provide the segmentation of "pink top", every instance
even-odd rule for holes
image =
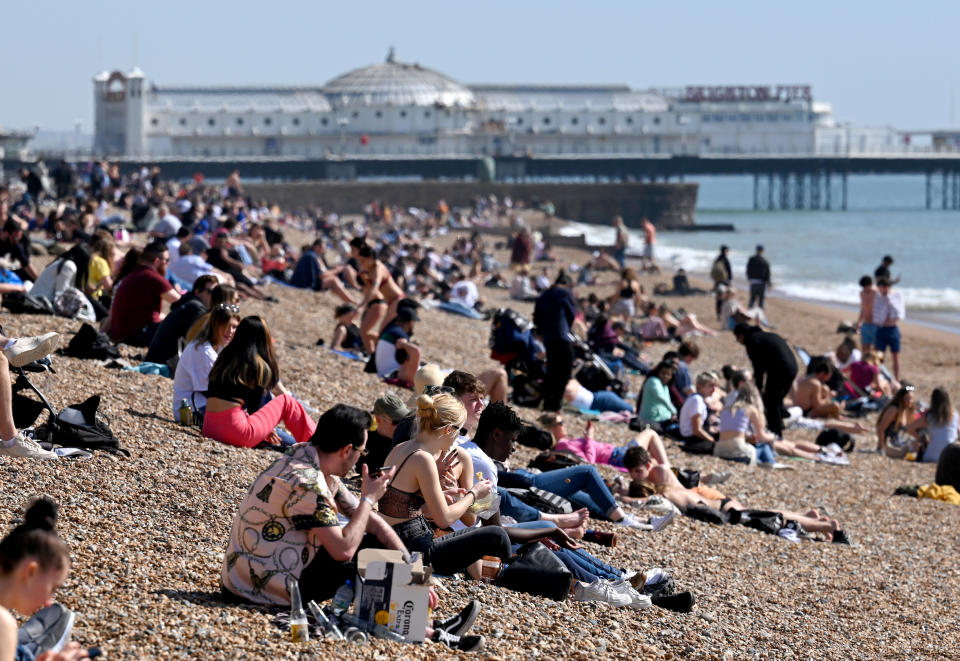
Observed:
[[[554,450],[574,454],[582,458],[589,463],[600,464],[609,464],[615,447],[614,445],[608,443],[598,442],[594,440],[583,437],[581,438],[565,438],[558,441]],[[623,472],[626,469],[616,467]]]
[[[867,391],[879,373],[879,367],[863,361],[857,361],[850,366],[850,378],[856,385]]]

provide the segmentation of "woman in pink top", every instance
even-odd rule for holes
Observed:
[[[555,413],[544,413],[538,421],[554,438],[556,451],[571,453],[592,464],[607,464],[624,471],[622,464],[624,454],[631,447],[639,446],[644,448],[662,465],[670,466],[663,444],[658,434],[650,429],[645,430],[632,440],[625,446],[618,446],[608,443],[595,441],[593,437],[592,421],[588,421],[584,438],[571,438],[567,436],[562,417]]]

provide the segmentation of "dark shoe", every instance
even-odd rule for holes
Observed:
[[[451,649],[468,652],[477,651],[483,647],[485,640],[483,636],[475,635],[463,636],[463,637],[448,633],[439,629],[434,631],[433,641],[445,645]]]
[[[264,298],[265,302],[274,303],[279,303],[279,300],[275,297],[271,295],[269,295]]]
[[[433,627],[436,630],[442,630],[450,634],[461,636],[471,628],[482,608],[480,602],[476,600],[472,600],[461,612],[451,617],[441,620],[434,620]]]
[[[838,530],[833,532],[832,537],[832,542],[836,544],[852,545],[849,539],[844,530]]]
[[[617,532],[609,532],[593,530],[587,530],[582,539],[585,541],[609,547],[616,547],[618,540],[618,536]]]
[[[653,604],[659,607],[676,612],[686,613],[691,611],[695,603],[695,597],[690,591],[686,591],[670,595],[660,596],[653,596],[651,599]]]
[[[18,645],[22,645],[32,651],[35,657],[49,650],[61,650],[69,640],[75,618],[75,614],[60,604],[56,603],[42,609],[33,615],[18,631]]]

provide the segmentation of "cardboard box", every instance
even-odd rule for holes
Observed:
[[[364,549],[358,553],[358,570],[357,589],[355,594],[354,613],[359,619],[380,624],[401,635],[409,642],[423,642],[429,611],[430,568],[425,569],[419,556],[412,564],[404,562],[400,550]]]

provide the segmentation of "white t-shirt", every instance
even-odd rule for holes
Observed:
[[[199,345],[194,341],[187,345],[179,359],[175,373],[173,388],[173,416],[175,421],[179,419],[178,412],[183,399],[187,399],[188,403],[199,408],[205,407],[206,399],[202,392],[207,390],[210,373],[217,357],[217,353],[211,344],[207,342]]]
[[[484,479],[490,480],[493,485],[493,490],[496,490],[498,481],[497,470],[493,460],[468,437],[464,436],[459,436],[457,442],[458,445],[467,451],[473,461],[474,477],[474,482],[478,481],[476,474],[478,472],[482,473]],[[459,519],[452,524],[452,529],[457,530],[463,529],[467,527]],[[479,527],[481,523],[478,517],[478,519],[473,527]]]
[[[682,436],[687,437],[693,436],[692,420],[695,415],[700,415],[701,428],[705,425],[707,416],[707,406],[703,397],[698,393],[693,393],[684,403],[681,409],[679,417],[679,429]]]
[[[594,399],[594,393],[589,390],[582,385],[578,383],[578,390],[576,395],[570,403],[573,408],[581,410],[588,410],[592,407]]]
[[[463,305],[468,308],[473,308],[479,298],[479,292],[476,284],[469,280],[461,280],[453,285],[450,294],[449,300]]]

